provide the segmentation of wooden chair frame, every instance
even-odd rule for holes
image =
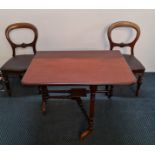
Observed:
[[[19,47],[24,48],[29,47],[27,46],[31,46],[33,49],[34,54],[36,54],[36,42],[38,37],[38,33],[37,28],[33,25],[29,23],[14,23],[16,24],[12,24],[7,27],[5,31],[5,33],[6,37],[12,48],[13,53],[13,57],[17,56],[16,55],[16,51],[15,49]],[[22,29],[20,28],[24,28],[31,29],[34,33],[34,38],[32,42],[31,43],[27,43],[17,44],[12,41],[10,37],[10,32],[13,30],[18,29]]]
[[[10,44],[12,48],[12,56],[13,58],[16,57],[16,48],[21,48],[32,47],[34,55],[35,53],[36,55],[36,44],[38,37],[38,32],[37,28],[33,25],[29,23],[15,23],[10,25],[6,28],[5,32],[6,38]],[[22,29],[24,28],[29,29],[33,31],[34,35],[34,39],[29,43],[25,43],[17,44],[12,41],[10,37],[10,32],[16,29]],[[25,73],[26,69],[23,71],[15,71],[5,70],[1,70],[5,81],[5,83],[9,96],[11,96],[11,92],[8,76],[11,74],[19,75],[20,77]]]
[[[117,46],[118,47],[122,47],[120,48],[126,47],[130,47],[131,51],[130,55],[134,57],[134,48],[136,43],[140,36],[140,27],[136,24],[132,22],[126,21],[118,21],[120,22],[116,22],[110,25],[108,29],[108,33],[107,34],[110,45],[110,50],[114,50],[112,49]],[[117,28],[121,28],[119,27],[125,27],[133,29],[136,31],[136,35],[133,41],[132,41],[128,43],[117,43],[112,40],[112,31]],[[137,86],[135,95],[138,96],[139,94],[140,88],[142,84],[142,80],[145,70],[145,68],[137,70],[132,70],[135,75],[137,78]],[[111,92],[112,94],[112,91]]]

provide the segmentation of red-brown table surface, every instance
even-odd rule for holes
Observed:
[[[113,85],[124,84],[133,84],[136,80],[129,67],[125,60],[119,51],[101,51],[95,50],[97,51],[57,51],[39,52],[37,53],[24,76],[21,83],[28,85],[84,85],[96,85],[109,84]]]

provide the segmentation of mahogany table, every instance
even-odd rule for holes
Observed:
[[[104,92],[108,93],[110,91],[106,90],[98,91],[97,88],[98,85],[114,85],[131,84],[137,82],[132,72],[129,67],[124,58],[119,51],[107,51],[95,50],[93,51],[46,51],[38,52],[32,61],[22,80],[22,84],[27,85],[34,85],[39,86],[42,96],[42,112],[45,113],[46,111],[46,105],[47,99],[51,98],[55,98],[72,99],[77,101],[88,121],[88,128],[80,134],[80,139],[82,139],[89,135],[93,129],[94,112],[95,102],[95,96],[98,92],[102,93]],[[47,86],[89,86],[89,89],[83,88],[76,88],[68,90],[49,90]],[[89,115],[87,114],[82,105],[81,96],[85,96],[90,92],[90,100]],[[59,95],[55,96],[51,95],[53,93],[65,93],[68,95]]]

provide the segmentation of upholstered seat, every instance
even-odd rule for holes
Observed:
[[[6,71],[13,72],[24,72],[26,71],[34,56],[35,55],[18,55],[18,56],[10,58],[1,68],[2,73],[3,72],[5,71],[8,72]]]
[[[127,55],[123,54],[123,55],[125,58],[125,59],[130,67],[132,71],[137,73],[139,71],[140,72],[145,70],[144,66],[143,65],[135,56],[131,55]]]

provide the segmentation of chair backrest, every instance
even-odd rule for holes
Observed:
[[[126,21],[121,21],[114,23],[109,26],[108,31],[108,37],[110,44],[110,48],[112,51],[113,47],[117,47],[116,46],[123,48],[121,47],[125,47],[127,46],[131,48],[131,55],[134,55],[134,48],[135,44],[139,38],[140,34],[140,29],[138,25],[132,22]],[[127,27],[133,29],[137,30],[136,31],[136,35],[133,41],[128,43],[117,43],[112,40],[112,32],[115,28],[119,28],[120,27]]]
[[[36,54],[36,42],[38,37],[38,33],[37,28],[33,25],[29,23],[15,23],[10,25],[6,28],[5,33],[6,37],[12,48],[13,52],[13,57],[17,56],[16,55],[16,51],[15,49],[19,47],[24,48],[28,47],[28,46],[32,47],[34,54]],[[25,43],[17,44],[12,41],[10,37],[10,33],[12,30],[19,29],[23,29],[21,28],[26,28],[32,30],[34,33],[34,37],[33,41],[29,43]]]

